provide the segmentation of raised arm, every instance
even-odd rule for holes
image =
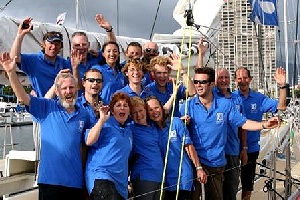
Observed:
[[[79,90],[83,90],[84,88],[82,84],[82,81],[80,76],[79,67],[80,64],[83,60],[83,55],[78,51],[80,50],[73,49],[71,52],[71,53],[70,57],[72,70],[73,76],[77,78],[78,80],[78,85],[77,83],[78,89]]]
[[[280,89],[279,90],[279,100],[277,108],[279,110],[286,110],[286,100],[287,92],[286,86],[287,88],[286,79],[286,74],[285,70],[281,67],[280,67],[276,69],[276,73],[274,77]]]
[[[26,19],[22,21],[24,22],[20,24],[18,28],[17,34],[13,43],[12,46],[10,53],[10,58],[16,58],[16,62],[21,62],[21,58],[20,57],[22,41],[23,41],[25,35],[31,31],[32,25],[31,23],[32,19],[33,18],[26,18]],[[23,23],[27,24],[30,26],[27,28],[22,28]]]
[[[104,124],[109,118],[110,116],[109,107],[103,105],[99,107],[100,117],[96,124],[91,128],[88,134],[88,136],[86,140],[86,145],[89,146],[90,146],[97,142],[97,141],[99,137]]]
[[[170,57],[172,64],[171,69],[176,71],[179,70],[180,70],[181,73],[180,74],[183,80],[183,84],[186,88],[188,93],[188,96],[194,96],[196,92],[195,87],[189,76],[186,72],[183,67],[179,56],[174,54],[170,55]]]
[[[196,68],[200,68],[203,67],[203,59],[206,52],[209,46],[210,45],[206,42],[205,42],[203,37],[200,37],[198,44],[198,49],[199,53],[198,55],[197,64]]]
[[[10,56],[8,52],[6,52],[2,54],[0,59],[0,63],[7,74],[9,80],[11,84],[11,86],[16,96],[19,100],[21,102],[25,105],[29,105],[30,101],[30,99],[29,95],[28,95],[20,82],[16,73],[16,58],[12,59],[11,60]]]
[[[116,38],[114,32],[113,33],[113,28],[110,23],[106,20],[102,14],[96,14],[95,19],[100,27],[104,29],[107,33],[108,41],[111,42],[116,42]]]

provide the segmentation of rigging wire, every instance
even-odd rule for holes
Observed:
[[[156,12],[153,24],[152,26],[150,35],[149,39],[150,41],[153,35],[154,30],[156,23],[157,18],[161,3],[162,0],[159,0],[159,1]]]
[[[4,10],[12,1],[13,0],[9,0],[4,6],[0,7],[0,12]]]
[[[119,0],[117,0],[117,17],[116,15],[117,19],[117,35],[119,35]]]
[[[296,72],[297,68],[297,59],[298,47],[297,49],[298,45],[298,42],[295,42],[294,45],[294,60],[293,73],[292,84],[295,89],[295,85],[297,76]],[[299,16],[299,0],[297,0],[297,5],[296,20],[297,18],[296,22],[295,27],[296,25],[295,29],[296,29],[295,35],[295,39],[299,38],[298,37],[298,32]],[[295,102],[295,96],[293,91],[293,102]]]

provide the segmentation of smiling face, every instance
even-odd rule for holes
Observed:
[[[229,72],[225,69],[218,69],[217,74],[216,82],[216,86],[221,90],[227,90],[228,87],[229,89],[230,81],[230,76]]]
[[[241,68],[237,70],[235,74],[235,81],[237,85],[242,92],[248,92],[250,87],[250,84],[252,79],[249,75],[249,72],[245,69],[243,68]]]
[[[125,74],[127,77],[130,84],[132,83],[135,84],[140,84],[142,79],[143,79],[144,74],[142,69],[141,66],[136,65],[132,63],[130,63],[130,65],[128,67],[127,72],[125,72]]]
[[[194,83],[196,91],[200,98],[201,97],[207,97],[212,91],[212,89],[214,85],[212,82],[209,82],[209,76],[206,74],[195,74],[194,77]]]
[[[145,125],[147,125],[147,116],[145,106],[141,104],[140,104],[133,106],[131,114],[133,119],[135,123]]]
[[[159,123],[163,121],[163,109],[160,103],[157,99],[149,99],[149,101],[148,99],[146,103],[147,107],[147,110],[149,118],[153,121]]]
[[[82,56],[82,57],[84,61],[87,57],[88,52],[90,45],[88,41],[88,40],[87,36],[86,36],[82,34],[75,34],[72,39],[72,45],[71,43],[72,49],[73,50],[78,51],[81,56]]]
[[[45,52],[45,54],[46,58],[51,59],[49,60],[54,59],[55,59],[57,55],[58,55],[62,48],[62,42],[60,41],[56,41],[50,42],[46,40],[44,40],[42,45]]]
[[[137,46],[128,46],[127,50],[125,54],[127,58],[140,59],[142,56],[142,51],[141,47]]]
[[[58,96],[62,106],[67,109],[74,107],[75,104],[77,99],[77,91],[76,82],[75,84],[74,78],[69,77],[67,78],[62,78],[58,79],[57,85],[55,91],[57,96]]]
[[[115,66],[116,65],[116,61],[117,61],[120,55],[120,53],[118,47],[114,44],[107,44],[104,48],[104,49],[102,54],[105,59],[107,64],[111,66]]]
[[[125,99],[119,99],[113,106],[113,108],[111,112],[117,121],[121,124],[125,124],[125,123],[129,116],[130,112],[129,102]]]
[[[92,95],[92,96],[99,95],[99,93],[102,89],[103,85],[103,79],[102,74],[98,71],[89,71],[87,72],[86,73],[84,79],[82,83],[84,88],[85,94]]]
[[[153,76],[153,77],[155,81],[158,85],[160,87],[165,87],[167,83],[169,80],[169,71],[168,67],[163,65],[155,64],[154,67],[153,74],[152,72]]]

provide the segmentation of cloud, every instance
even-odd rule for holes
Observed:
[[[95,22],[94,17],[96,13],[102,13],[108,21],[109,20],[114,27],[115,32],[119,31],[119,35],[131,37],[136,37],[149,39],[158,4],[158,1],[125,0],[110,1],[104,0],[92,0],[86,1],[80,0],[80,9],[79,13],[80,19],[79,24],[79,28],[89,31],[99,32],[103,32]],[[28,17],[33,17],[34,21],[49,23],[56,23],[56,18],[60,13],[67,12],[65,26],[71,27],[75,28],[76,21],[75,12],[76,5],[74,0],[55,1],[51,0],[24,0],[20,1],[12,1],[1,14],[3,16],[9,16],[21,19]],[[173,0],[166,0],[161,2],[160,8],[154,31],[156,33],[173,33],[179,26],[172,16],[173,10],[177,2]],[[119,23],[117,23],[117,16],[119,16]],[[118,3],[118,13],[117,10],[117,1]]]

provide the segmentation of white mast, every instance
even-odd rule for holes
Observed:
[[[288,84],[290,83],[289,78],[289,60],[288,43],[288,21],[287,14],[288,10],[287,5],[287,0],[284,0],[284,33],[285,49],[285,60],[286,64],[285,62],[286,68],[285,67],[286,71],[286,80]]]
[[[79,21],[79,0],[76,0],[76,29],[78,29],[79,25],[78,27]]]

